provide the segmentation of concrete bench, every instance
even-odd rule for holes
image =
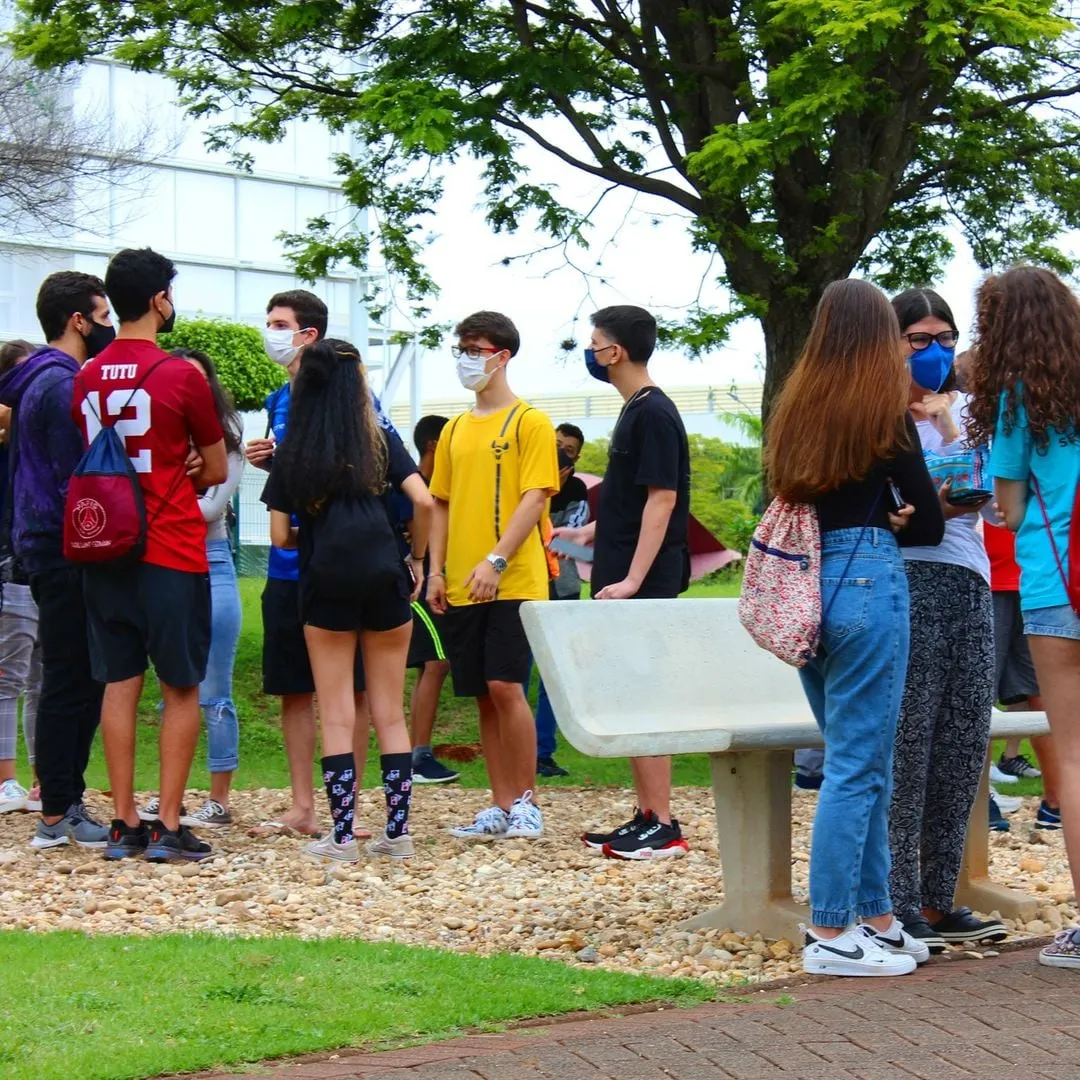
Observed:
[[[563,604],[531,603],[523,605],[522,618],[559,725],[566,739],[582,753],[603,758],[704,753],[709,755],[724,886],[723,904],[693,918],[687,926],[728,928],[796,941],[798,924],[808,920],[808,910],[793,900],[791,882],[791,824],[792,750],[823,745],[796,671],[755,645],[738,621],[735,600],[635,600]],[[972,818],[957,902],[983,912],[998,911],[1004,917],[1034,918],[1036,900],[989,881],[986,771]],[[1045,713],[994,712],[993,736],[1027,736],[1048,732]]]

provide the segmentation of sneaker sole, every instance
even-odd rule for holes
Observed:
[[[214,852],[200,853],[185,853],[167,849],[148,847],[144,856],[148,862],[158,863],[185,862],[198,862],[206,860],[212,856]]]
[[[1062,827],[1061,823],[1056,824],[1037,821],[1034,826],[1036,829],[1050,831],[1060,831]]]
[[[1080,968],[1080,957],[1072,957],[1056,955],[1046,955],[1040,951],[1038,958],[1039,965],[1058,968]]]
[[[214,829],[222,829],[230,827],[233,823],[231,819],[227,821],[209,821],[196,818],[192,816],[180,816],[179,821],[180,825],[190,828],[203,829],[207,828]]]
[[[499,833],[468,833],[453,829],[451,829],[450,834],[453,838],[469,841],[474,841],[487,843],[505,838],[505,832]]]
[[[158,819],[157,813],[151,813],[142,809],[137,810],[137,815],[140,820],[147,823],[152,823]]]
[[[861,963],[857,961],[845,961],[840,958],[829,960],[804,959],[803,968],[805,974],[856,977],[896,977],[910,974],[916,970],[917,965],[913,958],[907,957],[910,965],[874,965]]]
[[[307,858],[316,862],[320,862],[327,861],[344,864],[356,864],[360,862],[362,858],[358,850],[355,855],[333,854],[325,852],[310,851],[305,848],[301,853]]]
[[[51,838],[43,838],[36,836],[29,841],[29,846],[36,850],[46,850],[62,846],[67,846],[70,842],[68,836],[65,835],[61,837]]]
[[[536,831],[508,830],[498,838],[503,840],[520,839],[539,839],[543,837],[543,829]]]
[[[450,783],[460,779],[459,774],[455,774],[441,778],[431,778],[423,777],[418,774],[414,773],[412,778],[414,784],[435,784]]]
[[[23,797],[18,799],[9,799],[0,801],[0,814],[7,813],[25,811],[27,808],[26,801]]]
[[[916,953],[908,950],[893,949],[886,945],[878,939],[882,946],[888,950],[891,954],[901,956],[908,956],[915,960],[916,964],[920,966],[928,962],[932,955],[930,947],[924,943],[924,948]]]
[[[583,844],[587,847],[593,850],[600,851],[611,841],[608,840],[596,842],[588,840],[583,836],[581,839]]]
[[[682,857],[689,853],[689,844],[685,841],[678,841],[661,849],[646,848],[630,851],[618,851],[612,848],[610,844],[603,845],[602,850],[605,857],[615,859],[631,861],[644,861],[667,857]]]
[[[940,933],[940,939],[947,944],[962,944],[976,942],[999,942],[1005,940],[1008,936],[1008,931],[1003,925],[982,930],[959,933]]]
[[[375,849],[368,847],[367,854],[372,857],[384,857],[399,860],[403,860],[411,858],[415,856],[415,850],[404,853],[393,852],[389,850]]]
[[[72,843],[76,846],[85,850],[102,850],[108,847],[108,841],[104,840],[100,841],[80,841],[73,838]]]
[[[25,801],[25,810],[29,812],[35,812],[40,813],[42,810],[42,804],[41,800],[31,800],[29,799]]]
[[[142,857],[146,853],[146,848],[130,848],[112,847],[106,846],[104,853],[104,859],[110,861],[120,861],[126,859]]]

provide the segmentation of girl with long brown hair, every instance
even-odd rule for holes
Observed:
[[[822,545],[821,583],[824,618],[818,652],[799,675],[825,742],[825,772],[814,825],[810,869],[811,928],[807,931],[803,963],[808,974],[893,975],[908,973],[930,956],[925,946],[906,935],[893,915],[889,891],[888,812],[891,788],[893,743],[908,656],[908,590],[898,543],[933,544],[943,537],[943,517],[907,410],[908,380],[896,317],[885,296],[868,282],[847,279],[827,286],[801,357],[781,393],[768,426],[766,465],[773,492],[789,502],[813,504],[817,509]],[[903,508],[895,506],[893,492],[899,491]]]
[[[1064,781],[1060,787],[1061,817],[1075,888],[1080,891],[1080,783],[1080,725],[1077,714],[1080,692],[1080,601],[1069,590],[1070,536],[1080,472],[1080,304],[1069,288],[1049,270],[1024,266],[987,279],[978,291],[976,360],[972,370],[972,436],[992,440],[990,472],[995,478],[995,493],[1008,527],[1017,533],[1016,558],[1021,568],[1020,601],[1024,624]],[[1063,931],[1040,955],[1040,963],[1080,969],[1080,930]]]

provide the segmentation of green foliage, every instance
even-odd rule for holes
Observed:
[[[286,377],[284,369],[270,360],[266,355],[261,334],[256,328],[220,320],[197,320],[179,319],[173,333],[159,336],[159,343],[163,349],[189,348],[201,350],[209,356],[216,366],[220,380],[231,393],[239,410],[262,410],[267,395],[283,383]]]
[[[497,232],[531,226],[569,244],[589,246],[592,207],[568,206],[558,187],[523,164],[522,145],[534,145],[610,188],[621,188],[668,203],[687,217],[692,246],[720,255],[728,303],[714,293],[699,297],[680,326],[664,326],[664,340],[699,356],[722,341],[732,322],[748,315],[762,320],[766,343],[765,408],[797,354],[818,297],[827,282],[859,271],[891,289],[933,282],[953,252],[948,229],[959,229],[984,269],[1028,259],[1071,271],[1075,259],[1057,240],[1080,225],[1080,124],[1072,103],[1080,86],[1080,50],[1071,7],[1058,0],[740,0],[726,3],[698,0],[425,0],[316,0],[294,5],[272,0],[19,0],[21,21],[13,39],[19,54],[47,67],[109,53],[137,69],[168,72],[194,114],[217,121],[210,143],[235,148],[246,138],[275,142],[293,119],[317,119],[356,136],[354,152],[336,159],[347,201],[357,210],[373,210],[384,264],[405,281],[421,315],[436,287],[422,261],[442,195],[441,172],[468,155],[483,162],[487,218]],[[289,240],[301,274],[321,274],[341,259],[365,265],[371,244],[345,221],[319,217]]]

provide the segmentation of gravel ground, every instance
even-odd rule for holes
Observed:
[[[236,792],[233,828],[206,835],[216,847],[215,858],[199,865],[157,866],[138,861],[107,865],[97,853],[68,847],[37,854],[27,846],[34,817],[15,813],[0,817],[0,928],[144,934],[169,931],[200,931],[250,936],[289,933],[309,938],[342,935],[483,953],[509,951],[610,968],[701,978],[721,984],[784,977],[800,969],[793,943],[764,941],[721,930],[693,934],[679,928],[680,921],[716,904],[722,893],[710,792],[703,789],[679,789],[675,802],[692,851],[686,858],[633,863],[604,860],[580,845],[579,832],[624,821],[632,799],[628,792],[545,789],[543,796],[548,834],[543,840],[470,845],[447,836],[446,827],[468,819],[483,803],[480,791],[418,789],[412,819],[418,857],[402,865],[373,860],[351,865],[322,866],[302,856],[298,838],[248,839],[246,827],[279,816],[289,803],[285,791]],[[1011,819],[1013,831],[991,838],[994,879],[1046,899],[1036,921],[1009,927],[1017,937],[1040,936],[1076,922],[1077,913],[1060,833],[1035,833],[1031,826],[1038,800],[1032,799]],[[809,832],[815,795],[795,792],[794,874],[797,892],[805,896]],[[382,793],[367,791],[360,797],[360,821],[377,827],[382,821]],[[109,805],[94,792],[86,801],[104,819]],[[191,792],[186,805],[199,806],[201,793]]]

